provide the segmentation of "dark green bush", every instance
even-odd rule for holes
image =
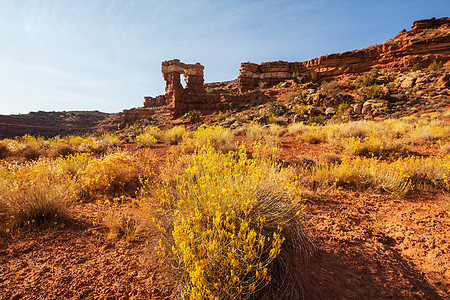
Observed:
[[[442,61],[437,62],[436,59],[435,61],[431,63],[428,67],[429,70],[432,71],[436,71],[443,67],[443,65]]]
[[[422,68],[420,64],[418,63],[417,63],[413,66],[412,71],[412,72],[416,72],[421,70]]]
[[[271,114],[279,116],[284,114],[287,112],[287,108],[286,105],[281,102],[276,101],[272,101],[271,103],[270,101],[270,106],[269,110]]]
[[[188,112],[182,117],[183,120],[187,120],[191,122],[192,123],[200,123],[202,120],[202,116],[200,112],[196,110],[192,110]]]

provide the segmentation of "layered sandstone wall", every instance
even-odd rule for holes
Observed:
[[[238,77],[239,91],[244,92],[255,88],[260,84],[275,84],[291,78],[295,74],[301,77],[309,77],[312,72],[316,72],[319,78],[330,79],[337,76],[352,73],[360,73],[368,71],[372,68],[387,68],[391,69],[410,68],[417,63],[425,67],[436,59],[445,63],[450,60],[450,18],[443,18],[437,19],[431,19],[415,21],[410,31],[403,30],[393,39],[382,44],[363,49],[328,55],[302,62],[290,62],[280,61],[257,64],[247,62],[242,63]]]
[[[144,107],[147,108],[163,106],[167,104],[166,102],[165,95],[160,95],[156,97],[152,97],[148,96],[144,97]]]

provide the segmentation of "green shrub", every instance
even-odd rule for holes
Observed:
[[[428,67],[429,70],[432,71],[436,71],[443,67],[443,65],[442,61],[437,62],[436,59],[435,61],[431,63]]]
[[[294,99],[295,103],[299,104],[303,104],[307,98],[307,95],[305,93],[299,92],[297,96]]]
[[[274,115],[278,116],[283,115],[287,112],[287,108],[285,104],[281,102],[277,101],[271,101],[270,104],[269,112]]]
[[[318,82],[319,77],[317,72],[313,71],[311,71],[310,74],[310,78],[311,82]]]
[[[196,110],[192,110],[183,115],[182,118],[183,120],[187,120],[192,123],[200,123],[202,120],[202,116],[200,112]]]
[[[416,63],[412,68],[412,72],[417,72],[422,70],[422,66],[418,63]]]
[[[335,116],[338,117],[342,116],[347,111],[350,106],[348,103],[344,102],[340,104],[339,105],[336,111]]]
[[[376,85],[378,84],[374,84],[371,86],[367,87],[363,87],[363,91],[368,99],[384,99],[385,97],[382,86]]]
[[[361,87],[368,87],[373,85],[376,84],[379,73],[379,70],[376,68],[372,68],[371,71],[365,73],[362,78],[360,84]]]

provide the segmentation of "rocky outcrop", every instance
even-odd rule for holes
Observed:
[[[403,30],[395,38],[384,43],[363,49],[328,55],[302,62],[288,62],[280,61],[257,64],[247,62],[242,63],[238,77],[239,91],[244,92],[264,84],[271,85],[290,79],[294,76],[301,80],[303,78],[311,78],[311,74],[323,79],[329,79],[346,74],[367,72],[374,67],[378,68],[393,69],[410,68],[418,62],[423,68],[435,60],[445,63],[450,60],[450,18],[443,18],[437,19],[433,18],[426,20],[415,21],[410,31]]]
[[[144,108],[148,108],[155,107],[163,106],[167,104],[165,99],[165,95],[160,95],[156,97],[152,97],[148,96],[144,97]]]
[[[177,59],[162,62],[161,71],[166,82],[165,97],[168,107],[173,113],[175,116],[179,116],[187,112],[192,107],[205,102],[206,91],[204,85],[203,72],[204,68],[200,63],[192,64],[186,64],[181,62]],[[185,76],[186,87],[184,89],[180,81],[180,76],[181,74]]]
[[[130,125],[134,124],[137,120],[145,119],[152,116],[154,113],[154,111],[150,109],[146,108],[131,108],[133,109],[124,110],[122,113],[121,118],[121,122],[118,128],[121,129],[126,127],[126,125]]]

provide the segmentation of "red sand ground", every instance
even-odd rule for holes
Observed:
[[[309,265],[310,274],[305,285],[307,299],[450,299],[450,216],[449,199],[442,195],[430,195],[424,194],[402,198],[391,196],[342,191],[333,195],[307,195],[308,207],[305,222],[308,231],[317,246],[317,251]],[[0,299],[170,299],[175,283],[166,270],[166,265],[154,254],[152,242],[130,243],[108,239],[108,229],[100,222],[102,209],[95,203],[80,203],[71,209],[69,219],[44,229],[34,229],[0,241]],[[284,140],[283,156],[287,159],[300,155],[316,158],[331,150],[322,145],[301,145],[291,140]],[[159,147],[155,151],[162,159],[166,149]]]

